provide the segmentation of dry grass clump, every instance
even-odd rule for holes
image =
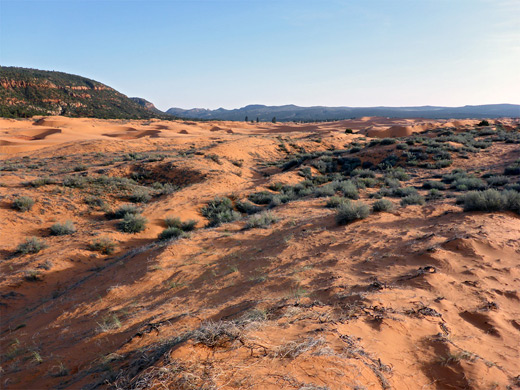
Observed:
[[[207,322],[203,324],[196,330],[192,334],[192,339],[195,343],[202,344],[210,348],[225,347],[242,338],[242,331],[234,322],[226,321],[221,321],[219,322]]]
[[[337,209],[336,220],[337,225],[344,225],[359,219],[363,219],[367,218],[370,214],[370,210],[369,206],[361,202],[355,203],[348,203],[340,205]]]
[[[148,220],[144,216],[137,214],[125,214],[122,220],[118,222],[117,227],[121,232],[130,233],[138,233],[145,230]]]
[[[12,207],[16,210],[23,212],[29,211],[33,206],[35,202],[31,197],[25,196],[21,196],[16,198],[13,202]]]
[[[202,215],[208,219],[208,227],[215,227],[220,225],[223,223],[231,222],[240,219],[241,215],[233,209],[233,205],[231,199],[224,197],[215,197],[212,201],[208,202],[208,204],[201,209]]]
[[[403,197],[400,202],[401,206],[414,205],[421,205],[425,204],[425,201],[424,197],[418,194],[410,194],[410,195]]]
[[[29,254],[34,254],[39,252],[47,247],[46,243],[42,240],[40,240],[36,237],[32,237],[27,239],[23,243],[19,244],[16,250],[16,254],[22,255]]]
[[[375,212],[388,212],[393,210],[394,209],[394,205],[390,200],[386,199],[382,199],[375,201],[372,205],[372,210]]]
[[[271,224],[276,223],[279,219],[271,213],[269,212],[263,212],[262,214],[256,215],[251,216],[247,222],[245,227],[246,229],[257,228],[266,228],[270,226]]]
[[[112,254],[115,251],[116,245],[110,238],[106,237],[101,237],[97,239],[96,239],[89,245],[89,249],[93,251],[97,251],[102,253],[108,255]]]
[[[50,228],[50,234],[55,236],[68,235],[72,234],[76,232],[76,229],[72,221],[68,220],[63,223],[57,223],[53,224]]]
[[[273,356],[277,358],[283,359],[285,358],[289,359],[293,359],[306,352],[325,344],[325,340],[322,338],[316,338],[310,337],[303,340],[297,341],[293,341],[286,344],[282,345],[275,349]]]

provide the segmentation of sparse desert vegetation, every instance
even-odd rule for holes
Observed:
[[[0,200],[0,258],[0,306],[2,321],[0,374],[6,389],[54,388],[171,389],[388,389],[392,388],[515,389],[518,374],[518,351],[511,347],[518,338],[518,263],[520,227],[520,121],[512,119],[491,120],[479,126],[480,120],[445,120],[429,121],[369,118],[313,123],[252,123],[139,120],[111,121],[46,117],[35,120],[2,120],[6,131],[24,135],[26,144],[2,144]],[[47,128],[77,131],[78,141],[59,142],[60,133],[43,136]]]

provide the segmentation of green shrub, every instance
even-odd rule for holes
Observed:
[[[42,240],[39,240],[39,239],[35,237],[30,237],[32,238],[29,238],[24,242],[18,245],[17,250],[16,248],[16,253],[21,255],[28,254],[34,254],[39,252],[47,247],[46,243]]]
[[[389,145],[394,144],[398,141],[396,139],[390,138],[385,138],[380,141],[381,146],[382,145]]]
[[[375,201],[372,206],[372,210],[375,212],[388,212],[393,210],[394,209],[394,205],[390,200],[386,199],[381,199],[376,201]]]
[[[130,195],[128,199],[132,202],[135,203],[146,203],[150,201],[151,200],[151,196],[149,191],[141,188],[138,188],[133,191]]]
[[[351,176],[358,176],[364,178],[369,178],[367,177],[374,178],[376,177],[375,172],[372,171],[368,169],[355,169],[351,172]]]
[[[216,197],[201,209],[201,214],[208,219],[208,227],[212,227],[219,226],[220,224],[234,221],[240,219],[241,215],[233,209],[233,205],[231,199],[224,197]]]
[[[330,208],[336,208],[343,204],[346,204],[350,202],[350,200],[346,198],[335,196],[328,198],[326,205],[325,206],[325,207]]]
[[[34,187],[36,188],[39,187],[46,185],[57,184],[56,180],[52,178],[48,177],[41,177],[43,178],[36,179],[32,181],[24,183],[24,185]]]
[[[486,188],[487,186],[486,182],[478,178],[472,177],[467,177],[465,178],[459,178],[452,182],[451,187],[457,189],[458,191],[477,190],[482,190]]]
[[[168,217],[164,220],[167,227],[168,228],[177,228],[183,231],[190,231],[194,230],[198,222],[195,220],[188,220],[183,222],[177,217]]]
[[[401,197],[401,198],[404,197],[412,195],[417,195],[418,193],[416,188],[414,187],[406,187],[402,188],[398,188],[392,189],[392,193],[391,194],[392,196]]]
[[[33,199],[27,196],[20,196],[13,201],[12,207],[17,210],[20,211],[25,212],[30,210],[33,206],[35,202]]]
[[[520,175],[520,160],[517,160],[516,162],[509,166],[505,168],[504,173],[504,175]]]
[[[84,198],[84,202],[88,205],[92,207],[95,207],[104,208],[106,205],[105,201],[101,198],[96,196],[88,196]]]
[[[423,205],[425,202],[425,200],[421,195],[417,194],[411,194],[402,198],[400,202],[401,206],[414,205]]]
[[[257,215],[254,215],[249,218],[247,222],[245,227],[246,229],[257,228],[266,228],[272,224],[277,222],[278,220],[279,219],[269,212],[264,212]]]
[[[433,188],[429,191],[428,195],[428,199],[432,200],[435,199],[439,199],[443,197],[443,196],[439,189]]]
[[[263,208],[252,203],[247,201],[237,201],[236,204],[236,209],[240,212],[245,213],[249,215],[254,214],[263,210]]]
[[[365,204],[360,202],[356,203],[352,203],[342,204],[337,208],[336,221],[337,225],[344,225],[356,220],[361,219],[367,218],[370,214],[370,210],[369,206]]]
[[[358,190],[356,186],[353,182],[349,180],[350,181],[335,181],[331,183],[334,189],[341,192],[345,197],[352,199],[358,199],[359,197]]]
[[[472,191],[468,193],[463,197],[464,211],[485,211],[489,212],[498,211],[504,210],[506,206],[506,200],[502,193],[494,189],[489,189],[484,191]]]
[[[63,186],[73,188],[84,188],[88,181],[84,178],[86,177],[78,176],[68,176],[70,177],[66,177],[63,181]]]
[[[263,191],[259,192],[253,193],[248,196],[248,199],[252,202],[256,204],[262,205],[266,205],[270,203],[275,195],[275,194],[266,191]]]
[[[441,182],[437,181],[428,181],[424,182],[422,187],[426,189],[430,189],[445,190],[446,188],[445,184]]]
[[[179,227],[171,226],[173,227],[168,227],[159,234],[158,238],[163,241],[166,240],[183,237],[185,234],[183,230],[182,231]]]
[[[332,184],[333,183],[330,183],[316,188],[314,191],[314,196],[319,197],[327,197],[332,196],[337,192]]]
[[[114,211],[110,211],[105,214],[106,218],[109,219],[119,219],[124,218],[124,216],[128,214],[132,214],[136,215],[141,213],[141,209],[138,207],[134,205],[130,204],[126,204],[119,207],[119,208]]]
[[[520,194],[518,191],[512,190],[507,190],[503,192],[503,194],[505,198],[505,206],[507,210],[515,212],[520,215]]]
[[[68,220],[63,223],[57,223],[53,224],[50,228],[50,234],[55,236],[68,235],[73,234],[76,230],[76,229],[72,221]]]
[[[106,237],[101,237],[97,239],[96,239],[91,243],[89,245],[89,249],[93,251],[97,251],[102,253],[108,255],[112,254],[115,251],[116,245],[110,238]]]
[[[117,224],[117,228],[121,231],[127,233],[137,233],[143,231],[146,227],[146,223],[148,222],[146,218],[138,214],[125,214],[122,220]]]
[[[486,180],[489,186],[490,185],[492,187],[497,187],[506,185],[509,181],[507,177],[506,176],[498,175],[492,175],[494,176],[487,177]]]

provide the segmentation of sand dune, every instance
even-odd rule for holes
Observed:
[[[376,164],[397,150],[394,144],[366,147],[356,153],[346,152],[352,142],[368,146],[371,137],[405,137],[445,126],[461,133],[473,128],[474,122],[407,120],[372,118],[314,124],[160,121],[120,121],[53,117],[42,119],[36,127],[33,120],[1,120],[0,147],[0,257],[1,365],[2,385],[4,389],[81,388],[157,389],[161,388],[282,389],[513,389],[518,384],[520,319],[520,216],[513,212],[464,212],[454,200],[462,193],[449,188],[423,205],[399,206],[399,199],[388,197],[396,207],[393,212],[379,212],[340,227],[335,222],[336,211],[324,206],[328,198],[309,195],[268,208],[277,221],[264,228],[246,228],[250,216],[209,229],[200,209],[216,196],[228,196],[235,203],[258,191],[280,195],[274,189],[305,182],[305,167],[319,178],[317,158],[293,167],[301,156],[321,152],[324,164],[335,156]],[[422,184],[459,167],[478,175],[488,172],[500,174],[520,156],[517,143],[498,142],[466,159],[453,152],[453,166],[438,169],[408,168],[410,177],[399,184],[429,198]],[[132,235],[117,229],[119,221],[105,218],[106,211],[128,203],[135,189],[152,193],[148,202],[137,203],[148,222],[145,230]],[[168,242],[157,241],[168,216],[197,220],[196,229],[182,238]],[[376,170],[375,183],[359,190],[360,201],[370,205],[376,200],[371,196],[384,186],[385,172]],[[32,235],[48,244],[38,254],[16,254],[17,246]],[[109,255],[88,249],[93,241],[106,236],[117,246]],[[51,236],[50,226],[68,220],[73,221],[76,231],[71,235]],[[36,200],[32,209],[24,213],[11,208],[17,196],[28,196]],[[502,118],[503,125],[516,129],[520,122]],[[48,184],[23,184],[47,176]],[[508,180],[514,185],[520,177],[511,175]]]

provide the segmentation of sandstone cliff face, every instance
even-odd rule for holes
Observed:
[[[149,118],[158,113],[138,104],[119,92],[99,82],[79,76],[64,73],[12,67],[0,67],[0,117],[30,117],[36,115],[62,115],[74,117],[123,118]]]

